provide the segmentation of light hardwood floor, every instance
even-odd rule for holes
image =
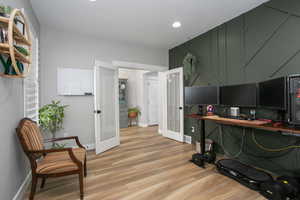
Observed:
[[[93,152],[89,152],[88,159],[88,176],[85,180],[85,199],[90,200],[193,200],[264,200],[257,192],[252,191],[230,179],[217,173],[212,165],[209,166],[205,169],[200,168],[189,162],[189,160],[194,152],[192,145],[179,143],[162,137],[157,132],[157,127],[151,127],[147,128],[134,128],[122,129],[121,134],[121,145],[98,156]],[[75,175],[63,178],[48,179],[44,189],[38,191],[35,200],[70,200],[79,199],[79,192],[78,179]]]

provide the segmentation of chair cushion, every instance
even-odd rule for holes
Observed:
[[[66,151],[64,152],[59,152],[49,153],[41,160],[37,163],[37,167],[36,172],[39,174],[50,174],[61,173],[75,170],[79,170],[77,166],[71,159],[68,152]],[[86,150],[82,148],[74,148],[73,151],[74,154],[77,159],[84,164],[84,162],[86,155]]]

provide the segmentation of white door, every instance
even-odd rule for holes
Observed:
[[[151,80],[151,79],[147,81],[147,83],[148,89],[147,87],[148,93],[148,125],[156,125],[158,124],[159,112],[159,95],[158,97],[157,92],[159,89],[159,85],[158,80]]]
[[[119,129],[119,121],[118,116],[119,108],[117,100],[118,98],[118,70],[110,64],[98,61],[96,61],[94,69],[94,97],[95,133],[95,139],[96,155],[110,149],[120,144]]]
[[[183,68],[175,68],[177,69],[170,70],[162,74],[163,90],[163,116],[164,114],[163,121],[163,128],[164,126],[163,136],[182,142],[184,141],[184,112],[183,107],[184,109],[183,84]]]

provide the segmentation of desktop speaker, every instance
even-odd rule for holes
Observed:
[[[289,114],[288,112],[289,118],[289,124],[297,126],[300,126],[300,75],[292,75],[288,77],[288,89],[289,87],[288,94],[288,102]]]

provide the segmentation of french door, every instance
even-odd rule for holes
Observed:
[[[182,142],[184,141],[184,112],[183,107],[184,109],[183,84],[183,68],[175,68],[177,69],[170,70],[162,73],[162,79],[163,99],[163,115],[164,127],[163,136],[167,137],[174,140]]]
[[[119,107],[117,99],[118,99],[118,70],[110,64],[98,61],[96,61],[94,69],[94,106],[95,128],[95,144],[96,154],[101,153],[114,147],[120,145],[119,126],[119,119],[118,117]]]

